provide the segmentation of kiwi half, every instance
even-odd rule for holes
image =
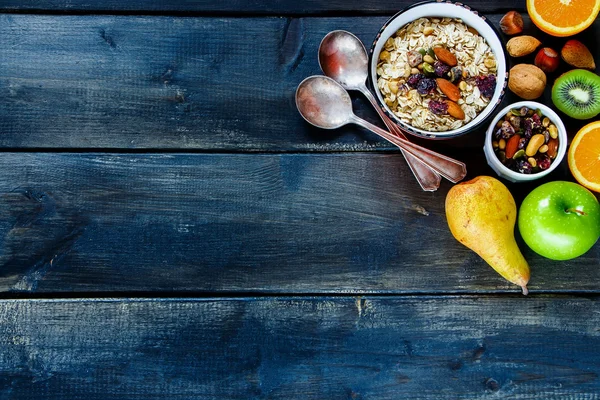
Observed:
[[[588,119],[600,114],[600,77],[592,72],[581,69],[577,69],[567,72],[556,79],[552,89],[552,101],[556,107],[570,117],[577,119]]]

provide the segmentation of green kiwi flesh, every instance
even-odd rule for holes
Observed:
[[[600,114],[600,76],[586,70],[577,69],[567,72],[556,79],[552,89],[552,101],[556,107],[570,117],[577,119],[588,119]]]

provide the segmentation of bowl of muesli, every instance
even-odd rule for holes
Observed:
[[[464,5],[446,2],[429,1],[411,6],[395,15],[382,27],[371,49],[370,78],[379,102],[386,113],[410,134],[426,138],[445,139],[462,135],[483,125],[503,99],[507,78],[507,58],[502,43],[496,30],[487,19]]]

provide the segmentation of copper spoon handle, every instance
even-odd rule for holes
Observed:
[[[416,157],[442,176],[454,183],[461,181],[466,175],[466,165],[459,161],[443,155],[410,142],[394,135],[362,119],[352,115],[349,121],[367,129],[375,133]]]
[[[416,157],[401,148],[401,151],[405,158],[413,174],[424,191],[434,191],[439,188],[441,181],[441,176],[427,165]],[[382,111],[373,95],[366,86],[364,86],[357,88],[369,101],[375,109],[391,133],[403,139],[409,140],[407,138],[396,124]]]

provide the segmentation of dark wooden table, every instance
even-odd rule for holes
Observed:
[[[319,71],[316,55],[320,38],[333,29],[349,29],[369,45],[385,19],[411,2],[402,0],[212,1],[0,0],[0,237],[0,399],[482,399],[599,399],[600,387],[600,245],[573,261],[555,262],[539,257],[518,240],[533,271],[527,298],[452,237],[445,222],[444,199],[451,186],[446,180],[436,193],[422,193],[397,149],[356,127],[324,132],[307,126],[294,108],[293,94],[300,80]],[[483,129],[460,139],[425,144],[468,163],[469,177],[493,173],[483,159]],[[524,11],[524,0],[470,2],[496,23],[509,8]],[[519,203],[533,187],[549,180],[572,179],[565,161],[549,178],[532,184],[508,185]],[[579,36],[598,56],[600,52],[600,21]],[[377,118],[362,98],[353,96],[356,113],[376,123]],[[527,29],[555,49],[565,42],[539,33],[526,18]],[[570,137],[585,123],[566,119]]]

